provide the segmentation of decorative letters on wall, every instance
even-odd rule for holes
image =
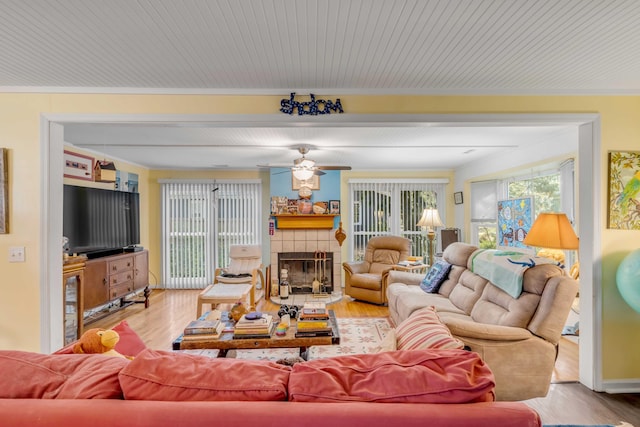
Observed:
[[[318,115],[331,114],[332,111],[336,113],[344,113],[339,97],[335,101],[320,99],[316,99],[314,94],[310,94],[310,101],[306,102],[301,102],[294,100],[296,93],[292,92],[289,99],[282,99],[280,103],[281,107],[280,112],[291,115],[296,111],[298,115]]]

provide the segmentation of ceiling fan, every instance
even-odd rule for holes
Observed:
[[[301,146],[296,148],[302,157],[294,160],[291,170],[292,174],[300,181],[305,181],[309,179],[314,175],[318,175],[320,176],[325,174],[324,170],[351,170],[351,166],[318,166],[315,161],[306,157],[306,155],[310,150],[310,146]],[[258,165],[258,167],[274,168],[275,167],[283,167],[281,166]]]

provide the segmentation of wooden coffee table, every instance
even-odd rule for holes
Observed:
[[[198,349],[220,349],[223,357],[227,350],[238,349],[290,348],[300,348],[304,351],[307,347],[318,345],[332,345],[340,343],[340,338],[339,331],[333,310],[328,310],[332,332],[332,336],[300,337],[295,337],[296,327],[296,321],[292,320],[289,328],[284,336],[279,336],[273,333],[270,338],[245,338],[239,339],[233,338],[233,332],[224,332],[219,338],[214,340],[209,339],[184,341],[181,334],[173,343],[173,350]],[[228,324],[232,324],[228,316],[228,312],[224,312],[221,320]],[[278,319],[277,314],[273,313],[274,319]]]

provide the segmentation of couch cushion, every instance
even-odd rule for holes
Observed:
[[[0,375],[3,385],[0,389],[0,398],[94,399],[122,399],[122,392],[118,379],[118,373],[131,362],[123,358],[88,354],[55,354],[51,355],[19,351],[0,351]]]
[[[490,401],[494,400],[493,390],[495,386],[493,374],[476,353],[459,350],[418,350],[414,351],[395,351],[353,356],[343,356],[316,360],[294,364],[289,381],[289,400],[296,401],[330,402],[351,401],[411,403],[464,403]]]
[[[263,401],[286,400],[290,368],[271,362],[221,358],[215,359],[194,355],[147,349],[141,353],[124,369],[120,373],[120,383],[126,399],[135,400],[184,401]]]
[[[460,242],[455,242],[446,247],[443,253],[443,259],[449,263],[453,265],[458,265],[466,268],[470,257],[478,248],[475,246],[466,243]]]
[[[469,270],[464,269],[460,274],[457,283],[453,286],[448,295],[449,300],[457,307],[465,313],[470,314],[477,301],[480,299],[483,291],[489,282],[480,276],[473,273]],[[462,269],[458,266],[453,266],[449,277],[454,276],[454,269]],[[449,284],[444,282],[440,289],[439,293],[442,293],[444,288]]]
[[[421,289],[428,293],[435,293],[439,291],[440,286],[444,281],[447,277],[451,268],[453,266],[445,261],[439,260],[430,268],[420,284]]]
[[[410,286],[400,283],[394,283],[388,286],[387,291],[388,303],[390,315],[397,326],[406,319],[415,311],[428,306],[434,306],[438,312],[444,311],[448,311],[465,314],[463,311],[454,306],[450,300],[438,293],[426,293],[421,290],[419,286]]]
[[[460,349],[464,348],[464,344],[459,340],[453,337],[447,327],[441,321],[433,307],[426,307],[416,311],[396,328],[397,346],[399,350],[440,349]]]
[[[523,281],[523,291],[518,298],[514,298],[501,289],[491,283],[487,285],[471,313],[472,318],[477,322],[516,327],[527,327],[538,309],[543,292],[550,279],[562,276],[563,272],[558,266],[547,264],[542,264],[528,269],[524,272]]]

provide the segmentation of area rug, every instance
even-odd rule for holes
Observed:
[[[391,328],[388,318],[337,318],[338,327],[340,332],[340,345],[311,346],[303,356],[308,360],[340,355],[361,354],[370,352],[379,345]],[[262,349],[232,350],[227,353],[227,357],[233,357],[242,359],[263,360],[277,360],[290,357],[301,356],[299,348],[284,348],[282,349]]]
[[[391,325],[387,318],[337,318],[338,327],[340,332],[340,344],[327,346],[312,346],[307,350],[306,359],[309,360],[342,355],[363,354],[369,353],[379,346],[386,335],[391,329]]]

